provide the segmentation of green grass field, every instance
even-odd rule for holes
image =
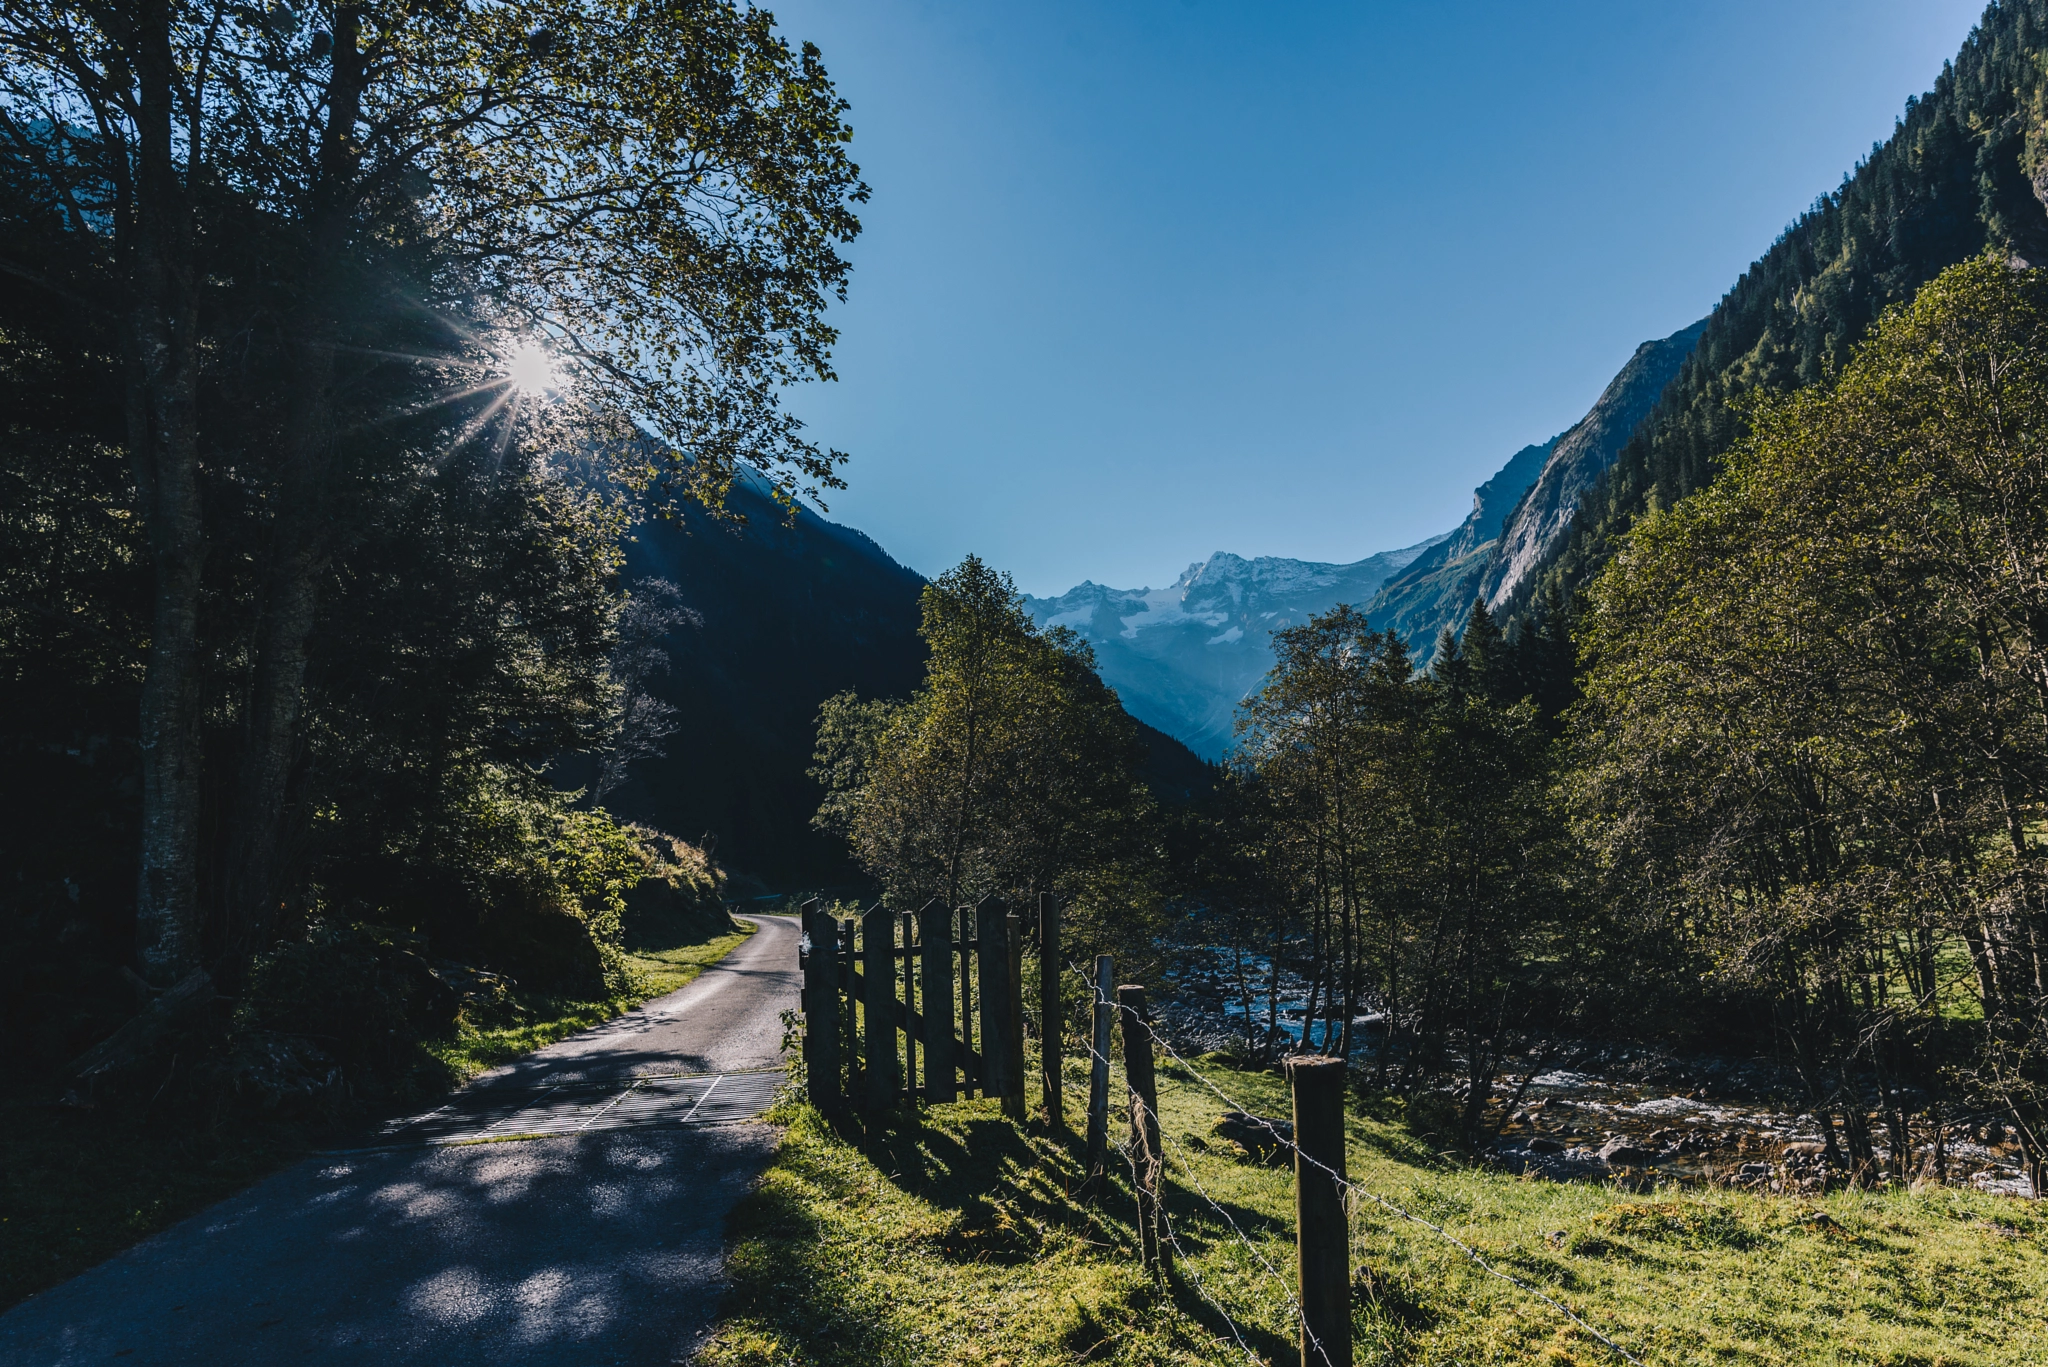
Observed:
[[[322,1133],[305,1121],[245,1110],[220,1116],[211,1126],[166,1127],[148,1115],[62,1109],[47,1104],[59,1089],[51,1078],[17,1073],[0,1078],[0,1310],[78,1273],[164,1227],[250,1184],[317,1146]],[[661,936],[628,947],[636,986],[618,998],[583,1000],[515,993],[505,1009],[511,1022],[480,1027],[465,1020],[447,1037],[421,1042],[430,1058],[422,1073],[453,1083],[602,1022],[638,1004],[684,986],[753,933],[747,929],[696,943],[665,944]]]
[[[1128,1174],[1093,1204],[1078,1198],[1077,1144],[1009,1124],[990,1102],[966,1102],[893,1118],[871,1130],[831,1127],[802,1101],[779,1107],[786,1143],[760,1188],[735,1215],[727,1320],[703,1358],[714,1367],[859,1364],[1294,1363],[1292,1172],[1245,1161],[1208,1131],[1224,1104],[1175,1066],[1161,1070],[1160,1099],[1171,1176],[1170,1217],[1184,1257],[1162,1287],[1137,1269]],[[1894,1367],[2048,1363],[2048,1221],[2033,1203],[1950,1190],[1836,1194],[1817,1200],[1673,1189],[1643,1192],[1519,1179],[1446,1160],[1409,1135],[1393,1102],[1350,1121],[1350,1176],[1362,1186],[1457,1235],[1506,1272],[1544,1290],[1647,1364],[1885,1364]],[[1353,1212],[1355,1350],[1360,1364],[1618,1363],[1622,1360],[1529,1293],[1487,1275],[1430,1231],[1364,1203]],[[1259,1113],[1287,1115],[1285,1080],[1202,1063],[1202,1073]],[[1084,1095],[1077,1071],[1070,1075],[1069,1116]]]

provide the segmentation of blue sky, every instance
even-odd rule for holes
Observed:
[[[839,382],[788,396],[815,436],[853,456],[829,511],[928,575],[975,551],[1039,595],[1091,579],[1120,587],[1159,586],[1214,550],[1346,562],[1450,528],[1469,510],[1471,491],[1522,445],[1549,437],[1579,417],[1637,344],[1700,318],[1782,229],[1890,131],[1906,97],[1927,89],[1982,10],[1975,0],[1722,0],[1718,3],[1245,3],[1240,0],[767,0],[787,35],[817,42],[852,111],[855,154],[871,187],[849,303],[837,308]]]

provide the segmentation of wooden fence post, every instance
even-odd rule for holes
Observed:
[[[799,1007],[804,1019],[802,1054],[808,1084],[815,1095],[818,1084],[808,1080],[816,1076],[818,1046],[814,1039],[815,1025],[819,1018],[819,1004],[822,998],[821,985],[820,956],[814,953],[814,934],[820,906],[818,899],[813,898],[802,903],[799,909],[799,966],[802,976],[799,1001]]]
[[[867,1074],[866,1095],[869,1107],[876,1111],[887,1109],[896,1098],[898,1087],[894,984],[895,966],[895,914],[879,904],[861,918]]]
[[[843,1100],[839,1045],[841,1034],[838,971],[839,963],[837,922],[816,898],[803,904],[802,930],[808,949],[805,958],[804,1017],[804,1049],[807,1084],[813,1103],[828,1114],[840,1111]]]
[[[1109,1057],[1112,1045],[1112,1024],[1115,1009],[1113,991],[1114,976],[1113,957],[1105,954],[1096,957],[1092,1021],[1090,1090],[1087,1117],[1087,1176],[1090,1183],[1099,1181],[1105,1173],[1108,1123]]]
[[[918,912],[924,991],[923,1015],[927,1101],[934,1104],[952,1103],[956,1097],[952,1018],[953,1006],[953,959],[952,912],[933,899]]]
[[[1007,913],[1005,921],[1008,968],[1005,976],[1007,1020],[1005,1042],[1008,1051],[1004,1070],[1007,1081],[1003,1094],[1003,1109],[1006,1116],[1018,1123],[1024,1122],[1026,1082],[1022,971],[1023,929],[1022,918],[1015,913]]]
[[[960,1042],[966,1052],[961,1059],[963,1074],[963,1095],[971,1097],[981,1088],[985,1095],[985,1083],[981,1070],[970,1060],[977,1043],[974,1027],[974,957],[978,950],[978,929],[973,908],[962,906],[952,912],[960,924],[957,944],[958,962]],[[985,1054],[985,1039],[980,1046]]]
[[[1131,1134],[1130,1142],[1137,1179],[1138,1220],[1143,1264],[1156,1273],[1164,1266],[1160,1236],[1160,1183],[1163,1170],[1163,1137],[1158,1114],[1152,1038],[1147,1023],[1146,991],[1141,985],[1124,985],[1118,988],[1127,1081],[1130,1093]]]
[[[1300,1353],[1304,1367],[1352,1367],[1348,1225],[1341,1182],[1347,1175],[1343,1118],[1346,1061],[1336,1057],[1298,1056],[1285,1060],[1292,1091],[1296,1156],[1298,1287],[1302,1316]]]
[[[981,1073],[981,1094],[985,1097],[1003,1097],[1009,1095],[1009,1080],[1004,1075],[1010,1057],[1007,1041],[1009,991],[1005,983],[1010,963],[1005,907],[999,899],[989,897],[976,906]]]
[[[1060,914],[1058,900],[1047,892],[1039,895],[1039,948],[1040,958],[1039,1005],[1041,1024],[1041,1078],[1046,1123],[1054,1136],[1064,1132],[1062,1074],[1063,1019],[1060,970],[1062,962]]]
[[[919,1032],[911,1022],[916,1021],[918,1000],[916,971],[915,922],[914,914],[905,912],[899,917],[902,933],[901,955],[903,1022],[904,1099],[913,1105],[918,1095],[918,1056]],[[895,965],[892,961],[892,985],[895,977]]]
[[[843,1085],[849,1101],[858,1095],[856,1088],[861,1078],[861,1043],[856,1006],[856,988],[860,980],[857,969],[856,937],[859,923],[857,918],[829,918],[836,941],[838,995],[835,1004],[843,1025],[842,1038]]]

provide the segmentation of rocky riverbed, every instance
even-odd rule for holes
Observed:
[[[1537,1062],[1495,1076],[1487,1116],[1498,1138],[1483,1151],[1487,1160],[1511,1171],[1557,1180],[1634,1180],[1737,1186],[1789,1193],[1814,1193],[1846,1179],[1839,1152],[1831,1163],[1819,1120],[1789,1100],[1799,1094],[1793,1076],[1771,1060],[1694,1056],[1580,1041],[1549,1047]],[[1937,1133],[1923,1116],[1912,1116],[1909,1181],[1954,1184],[2013,1196],[2032,1196],[2018,1144],[2001,1123],[1988,1116],[1954,1116]],[[1242,1056],[1246,1030],[1230,1003],[1221,974],[1185,975],[1179,992],[1160,1008],[1161,1021],[1189,1056],[1211,1049]],[[1274,1048],[1301,1048],[1300,995],[1282,993]],[[1371,1069],[1378,1017],[1358,1021],[1354,1066]],[[1872,1136],[1880,1166],[1892,1172],[1889,1129],[1872,1121]],[[1465,1097],[1454,1091],[1444,1099],[1461,1104]]]
[[[1788,1192],[1815,1192],[1846,1177],[1838,1156],[1832,1169],[1818,1119],[1773,1103],[1768,1092],[1746,1096],[1735,1087],[1699,1087],[1680,1092],[1631,1078],[1625,1069],[1607,1073],[1581,1068],[1539,1072],[1523,1086],[1523,1076],[1500,1077],[1496,1094],[1521,1100],[1506,1116],[1495,1114],[1500,1136],[1487,1155],[1508,1170],[1565,1180],[1633,1175]],[[1937,1139],[1931,1126],[1918,1125],[1908,1169],[1915,1181],[1944,1181],[2012,1195],[2032,1195],[2016,1144],[1997,1122],[1951,1123]],[[1693,1072],[1711,1075],[1769,1074],[1769,1064],[1694,1060]],[[1892,1154],[1879,1142],[1877,1159],[1890,1168]]]

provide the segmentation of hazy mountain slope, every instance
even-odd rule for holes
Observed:
[[[1118,590],[1088,582],[1054,598],[1025,598],[1026,608],[1040,625],[1068,627],[1094,645],[1101,675],[1134,717],[1184,742],[1204,759],[1219,759],[1229,747],[1236,706],[1273,664],[1269,635],[1339,603],[1366,604],[1387,579],[1445,538],[1436,537],[1417,545],[1341,565],[1267,557],[1248,560],[1222,551],[1190,567],[1167,589]]]
[[[1473,510],[1458,528],[1385,582],[1366,609],[1373,627],[1398,631],[1412,650],[1426,657],[1444,626],[1458,626],[1469,611],[1481,579],[1491,564],[1502,525],[1540,474],[1558,438],[1517,451],[1502,470],[1474,491]]]
[[[677,521],[654,519],[637,526],[625,548],[627,580],[656,576],[674,582],[704,624],[675,632],[665,642],[672,664],[651,690],[678,709],[679,730],[665,741],[665,757],[638,762],[626,783],[605,798],[612,812],[694,839],[711,832],[721,861],[778,886],[858,881],[841,842],[809,827],[823,793],[808,776],[818,707],[828,695],[851,688],[868,697],[906,697],[922,680],[925,651],[917,632],[923,577],[896,562],[866,535],[801,507],[788,523],[757,476],[737,481],[728,504],[748,519],[736,527],[691,509]],[[1203,763],[1172,737],[1142,728],[1149,755],[1142,774],[1164,801],[1182,800],[1209,782]]]
[[[1743,425],[1731,402],[1758,390],[1780,393],[1819,380],[1843,360],[1885,307],[1907,299],[1938,272],[1992,245],[2028,263],[2048,264],[2048,221],[2040,191],[2048,186],[2048,0],[2002,0],[1992,5],[1927,96],[1909,100],[1894,132],[1751,266],[1711,314],[1693,355],[1625,445],[1607,477],[1585,499],[1569,533],[1497,595],[1503,609],[1517,613],[1569,595],[1596,574],[1635,519],[1648,507],[1668,505],[1711,481]]]
[[[1583,496],[1600,482],[1625,444],[1694,349],[1707,323],[1704,319],[1661,340],[1643,343],[1603,392],[1585,418],[1555,440],[1541,473],[1503,525],[1499,546],[1479,586],[1491,608],[1497,608],[1514,593],[1566,534]]]
[[[605,800],[610,810],[693,839],[708,831],[718,837],[718,855],[734,868],[776,881],[843,881],[856,877],[840,842],[809,827],[822,793],[808,777],[816,712],[825,697],[851,687],[866,696],[907,696],[921,679],[924,651],[916,632],[923,577],[896,562],[866,536],[801,508],[787,525],[759,478],[742,478],[728,504],[748,518],[743,527],[720,523],[698,510],[638,525],[626,547],[626,576],[670,579],[703,620],[701,629],[680,629],[665,642],[673,664],[651,691],[678,709],[679,730],[666,741],[666,757],[637,764],[627,782]]]

